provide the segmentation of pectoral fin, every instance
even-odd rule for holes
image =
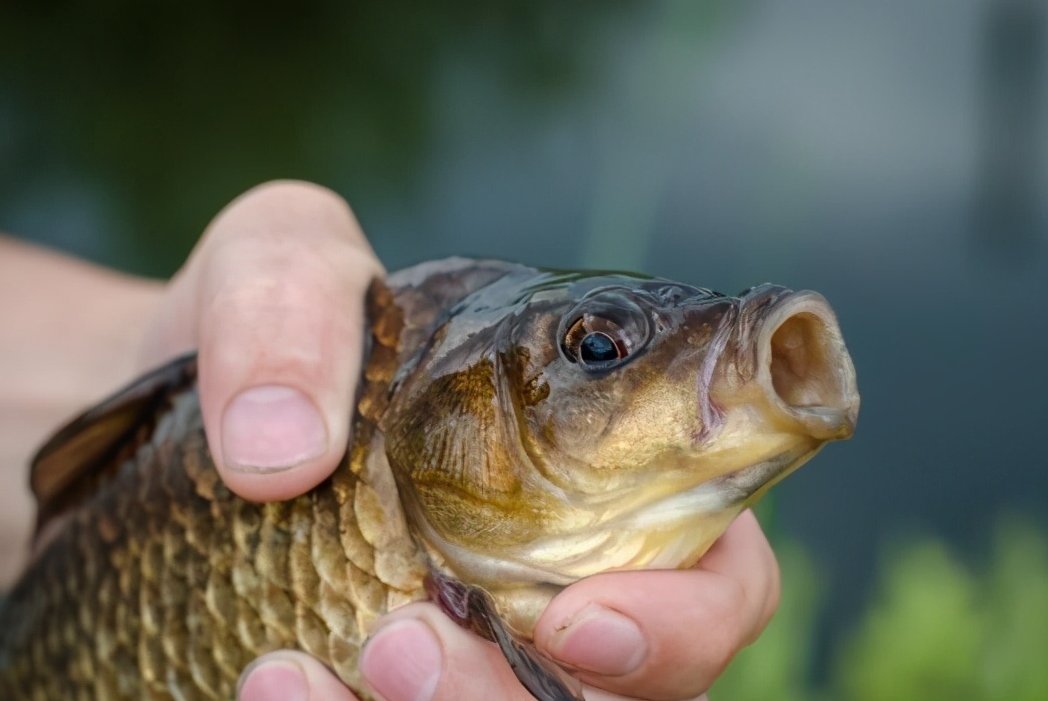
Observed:
[[[48,521],[87,498],[129,452],[137,447],[136,442],[147,440],[150,432],[173,394],[191,387],[196,379],[196,354],[192,353],[180,357],[145,375],[99,404],[89,409],[60,430],[38,451],[31,465],[30,482],[38,503],[38,532]]]
[[[581,683],[538,650],[531,641],[524,639],[507,626],[497,612],[493,599],[483,588],[469,585],[440,573],[431,573],[427,578],[427,588],[431,597],[456,623],[497,644],[520,682],[538,701],[585,701]]]

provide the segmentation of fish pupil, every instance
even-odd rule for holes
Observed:
[[[587,363],[603,363],[616,360],[620,357],[615,343],[607,334],[600,332],[591,332],[584,337],[580,345],[580,359]]]

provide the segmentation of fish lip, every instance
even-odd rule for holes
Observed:
[[[768,459],[726,474],[712,480],[708,483],[726,492],[734,493],[734,498],[728,501],[728,506],[740,506],[752,501],[757,495],[769,489],[811,459],[823,446],[823,442],[817,442],[813,445],[807,442],[796,449],[782,452]]]
[[[755,338],[756,344],[756,381],[766,389],[765,393],[778,411],[804,425],[809,433],[820,440],[846,439],[852,435],[857,421],[860,402],[853,363],[847,351],[836,315],[823,295],[809,290],[793,291],[768,285],[767,291],[761,289],[760,300],[767,304],[764,318],[757,322]],[[824,336],[820,341],[837,364],[834,376],[839,384],[835,391],[832,403],[815,406],[788,405],[776,391],[771,372],[771,339],[788,320],[801,315],[813,316],[820,325]]]
[[[821,449],[822,444],[805,441],[802,445],[776,454],[768,458],[675,492],[638,505],[615,518],[612,522],[625,522],[640,518],[649,522],[667,522],[702,513],[711,513],[743,506],[761,492],[765,491],[803,465]]]

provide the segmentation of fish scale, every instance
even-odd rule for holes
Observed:
[[[385,515],[366,479],[365,450],[356,447],[372,438],[371,418],[381,411],[396,352],[372,352],[354,432],[355,446],[333,477],[312,492],[289,502],[257,505],[236,498],[221,484],[208,451],[196,394],[192,388],[177,394],[153,433],[88,508],[79,510],[32,567],[31,586],[19,586],[6,601],[0,642],[0,697],[14,701],[132,699],[226,701],[234,697],[239,673],[257,655],[283,648],[299,648],[323,661],[367,699],[357,668],[357,654],[372,625],[390,606],[425,597],[419,567],[405,573],[402,561],[388,583],[380,577],[385,559],[375,557],[375,547],[397,550],[396,533],[369,522]],[[375,348],[397,339],[385,323],[371,339]]]

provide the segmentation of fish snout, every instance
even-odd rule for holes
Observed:
[[[797,429],[817,440],[845,439],[851,436],[856,424],[860,402],[854,369],[835,315],[827,301],[818,292],[802,291],[783,296],[769,308],[757,331],[757,379],[770,402],[774,418],[793,425]]]

